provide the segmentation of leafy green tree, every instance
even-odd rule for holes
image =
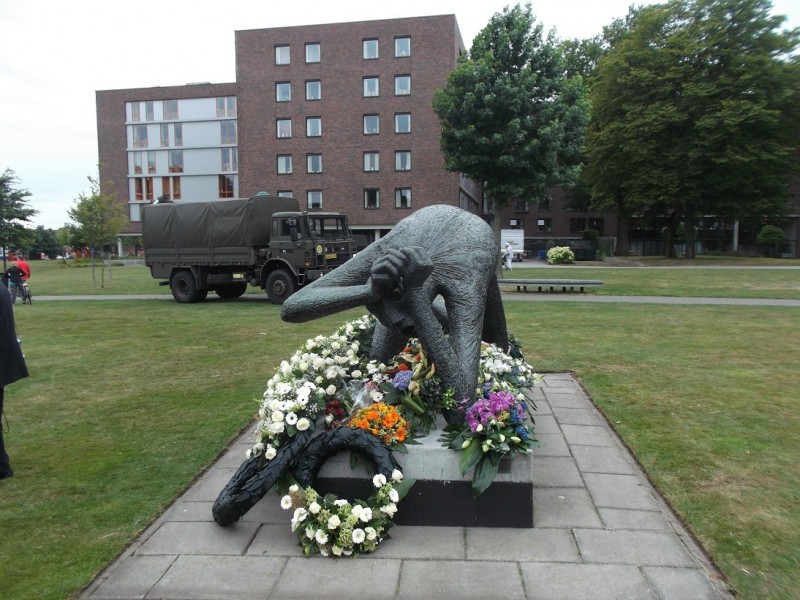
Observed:
[[[476,36],[468,56],[462,57],[443,89],[437,90],[434,99],[434,109],[441,122],[442,131],[440,143],[447,171],[462,173],[484,184],[486,193],[498,209],[520,200],[531,203],[547,197],[552,186],[574,183],[580,168],[580,157],[589,108],[581,76],[567,77],[561,54],[553,31],[545,38],[542,25],[536,23],[529,3],[524,8],[517,6],[494,15],[487,26]]]
[[[784,231],[780,228],[776,226],[768,224],[763,227],[759,232],[757,236],[757,243],[764,248],[770,257],[775,257],[779,256],[781,251],[785,245],[787,239]]]
[[[124,229],[128,221],[123,209],[117,201],[114,195],[103,193],[97,180],[88,176],[91,188],[91,195],[81,193],[77,199],[75,206],[68,211],[68,216],[77,223],[77,234],[91,249],[91,261],[93,282],[96,288],[96,281],[94,267],[94,256],[99,252],[104,252],[104,246],[114,244],[117,234]],[[101,287],[104,287],[104,269],[101,269]]]
[[[43,254],[49,258],[53,258],[61,252],[55,231],[40,225],[34,231],[34,241],[31,255],[37,257]]]
[[[29,250],[31,239],[30,233],[24,226],[38,211],[27,207],[28,199],[31,195],[28,190],[18,187],[19,181],[14,171],[7,169],[0,177],[0,252],[3,252],[3,272],[7,271],[7,253],[17,249]]]
[[[784,18],[770,16],[771,3],[767,0],[673,0],[666,4],[640,8],[626,30],[599,60],[591,89],[592,121],[587,138],[587,176],[591,182],[594,208],[616,212],[621,218],[619,253],[628,254],[626,219],[634,215],[659,215],[667,217],[667,246],[672,253],[674,234],[682,223],[686,232],[687,257],[694,258],[695,220],[707,213],[729,219],[779,217],[788,206],[790,176],[797,168],[796,139],[800,130],[800,63],[791,56],[798,45],[800,30],[779,31]]]

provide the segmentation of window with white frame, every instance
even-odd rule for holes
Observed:
[[[380,167],[380,160],[379,152],[369,151],[363,153],[364,159],[364,172],[375,172],[379,171]]]
[[[307,157],[307,173],[322,173],[322,154],[308,154]]]
[[[236,121],[230,120],[220,121],[221,137],[221,144],[237,144],[237,134]]]
[[[154,108],[154,101],[145,101],[145,121],[154,121],[155,117]]]
[[[363,77],[363,97],[375,97],[379,96],[379,78],[376,76]]]
[[[183,158],[183,150],[171,150],[168,152],[169,158],[169,163],[168,167],[170,173],[182,173],[184,169]]]
[[[395,95],[411,95],[411,75],[395,75]]]
[[[363,59],[367,59],[370,60],[379,58],[378,49],[378,39],[367,39],[362,41],[362,45],[363,53],[362,52]]]
[[[180,147],[183,146],[183,140],[182,123],[173,123],[173,130],[174,146]]]
[[[148,174],[155,174],[157,171],[157,161],[156,163],[157,157],[155,151],[148,151],[147,154],[148,170]]]
[[[131,119],[130,117],[131,122],[137,122],[141,121],[140,110],[140,102],[130,102],[131,112]]]
[[[178,104],[177,100],[164,100],[162,108],[163,112],[163,118],[166,120],[176,120],[179,118],[178,111]]]
[[[306,82],[306,100],[312,101],[321,100],[321,80],[310,80]]]
[[[397,188],[395,191],[395,208],[411,208],[411,188]]]
[[[411,133],[411,113],[395,113],[395,133]]]
[[[275,194],[279,197],[293,197],[293,192],[290,190],[279,190]]]
[[[308,190],[306,194],[307,196],[307,209],[321,209],[323,204],[323,196],[321,190]]]
[[[374,135],[379,133],[379,115],[364,115],[363,121],[364,125],[364,134],[369,135]]]
[[[133,174],[142,174],[143,152],[133,152]]]
[[[307,137],[320,137],[322,134],[321,117],[306,117],[306,133]]]
[[[160,144],[162,148],[169,147],[169,125],[165,123],[161,123],[159,127],[160,131]]]
[[[218,118],[231,118],[236,117],[236,96],[231,96],[229,97],[220,97],[216,98],[216,114]]]
[[[409,57],[411,54],[411,38],[407,36],[395,38],[395,57]]]
[[[369,209],[376,209],[380,207],[380,191],[377,189],[364,189],[364,208]]]
[[[277,174],[292,174],[292,155],[277,155]]]
[[[306,63],[319,63],[321,60],[321,48],[320,43],[306,43],[305,48],[305,59]]]
[[[134,125],[132,128],[133,140],[133,144],[134,148],[148,148],[148,130],[147,125]]]
[[[278,138],[292,138],[291,123],[291,119],[276,119],[276,133]]]
[[[291,86],[289,82],[277,82],[276,85],[276,102],[287,102],[291,101]]]
[[[290,64],[290,47],[287,45],[282,45],[278,46],[275,46],[275,65],[286,65]]]
[[[407,151],[395,151],[395,171],[411,171],[411,151]]]
[[[238,152],[237,148],[227,147],[229,148],[221,148],[221,170],[225,172],[238,171]]]

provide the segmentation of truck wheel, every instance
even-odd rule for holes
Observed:
[[[282,270],[274,270],[267,277],[265,289],[268,295],[270,302],[274,304],[283,304],[286,299],[295,292],[297,288],[296,283],[292,275]]]
[[[246,292],[247,287],[247,283],[243,282],[241,283],[236,283],[228,285],[221,285],[216,287],[215,291],[218,296],[223,299],[233,299],[238,298]]]
[[[207,294],[207,290],[197,290],[195,280],[192,274],[187,271],[180,271],[171,278],[170,286],[174,299],[181,303],[195,303],[205,300]]]

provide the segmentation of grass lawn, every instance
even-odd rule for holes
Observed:
[[[32,306],[16,306],[17,323],[32,376],[6,389],[6,411],[11,429],[5,437],[16,476],[0,484],[0,575],[4,597],[62,599],[77,593],[173,500],[252,419],[268,376],[308,337],[328,332],[364,311],[354,311],[300,325],[281,322],[278,307],[265,302],[212,302],[188,306],[160,300],[112,300],[35,302]],[[506,306],[509,323],[530,362],[541,372],[574,371],[665,496],[683,518],[743,598],[793,599],[800,576],[800,381],[800,311],[794,308],[514,302],[510,294]],[[33,263],[34,295],[84,294],[91,285],[90,270]],[[161,289],[143,267],[115,267],[109,293],[151,293]],[[662,277],[680,284],[693,270],[664,269]],[[607,280],[606,272],[647,272],[622,268],[597,270],[590,277]],[[774,269],[756,270],[767,278]]]

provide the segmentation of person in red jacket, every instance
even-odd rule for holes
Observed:
[[[17,265],[23,272],[23,276],[22,280],[27,281],[31,275],[31,271],[30,267],[28,263],[24,258],[24,256],[20,254],[17,260]]]

